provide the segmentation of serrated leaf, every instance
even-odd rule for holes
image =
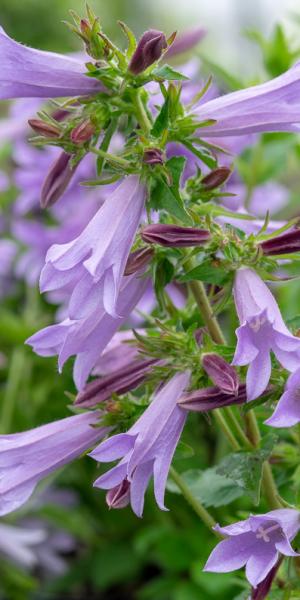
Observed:
[[[188,80],[189,78],[181,73],[176,71],[171,67],[166,64],[162,66],[157,68],[152,71],[152,76],[164,80],[177,81],[184,80]]]
[[[179,188],[181,175],[185,165],[186,159],[183,157],[173,157],[166,162],[166,167],[172,178],[172,185],[170,186],[163,178],[156,180],[151,192],[151,205],[154,210],[164,209],[172,215],[179,219],[183,224],[191,224],[192,222],[187,212],[186,212]]]
[[[196,267],[184,275],[180,277],[180,282],[185,282],[194,280],[198,280],[202,281],[206,283],[211,283],[217,285],[221,285],[225,281],[228,276],[228,273],[224,272],[224,269],[218,268],[207,262]]]
[[[151,133],[154,137],[158,137],[162,134],[164,130],[168,128],[169,118],[169,97],[167,97],[154,123],[152,128]]]
[[[216,507],[225,506],[243,495],[243,491],[232,481],[216,472],[216,467],[202,471],[198,469],[194,469],[181,473],[181,476],[188,486],[194,497],[200,501],[205,507]],[[168,484],[168,488],[172,491],[179,492],[174,483],[171,485]]]

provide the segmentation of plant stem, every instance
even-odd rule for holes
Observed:
[[[134,94],[133,99],[136,111],[136,116],[139,124],[146,135],[148,135],[152,129],[152,125],[142,100],[141,95],[139,90],[136,90],[138,91]]]
[[[233,429],[233,430],[235,434],[238,438],[242,445],[244,447],[249,450],[250,450],[254,447],[253,446],[242,428],[231,407],[227,407],[223,409],[225,414],[226,414],[227,420]]]
[[[3,404],[1,420],[1,431],[6,434],[10,433],[11,426],[16,400],[20,389],[26,363],[24,349],[18,347],[12,353],[8,376],[3,399]]]
[[[189,285],[192,292],[194,296],[196,302],[200,310],[206,325],[211,336],[214,342],[218,344],[226,344],[226,342],[217,320],[214,315],[213,310],[209,302],[203,283],[199,281],[191,281]]]
[[[179,473],[172,467],[170,469],[170,475],[173,480],[187,501],[197,514],[210,530],[217,524],[210,514],[203,506],[193,495],[189,489],[187,485]],[[213,530],[215,535],[218,537],[221,537],[217,532]]]
[[[251,444],[255,447],[259,447],[261,439],[261,437],[256,418],[255,414],[253,410],[249,410],[245,415],[245,421],[247,433],[247,436]]]
[[[121,157],[113,155],[102,150],[98,148],[90,148],[89,150],[95,154],[102,157],[107,160],[119,166],[124,168],[128,168],[130,165],[129,161],[126,160]]]
[[[239,451],[241,448],[239,443],[236,439],[230,428],[227,423],[220,409],[216,409],[212,412],[219,426],[225,435],[234,451]]]

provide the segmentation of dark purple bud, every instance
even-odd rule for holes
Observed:
[[[282,561],[282,557],[269,572],[267,576],[264,580],[260,582],[256,588],[252,588],[251,600],[264,600],[267,598],[276,575]]]
[[[88,383],[83,391],[78,394],[74,403],[81,407],[91,407],[109,399],[113,393],[118,394],[122,394],[138,387],[152,371],[154,365],[162,364],[158,359],[150,359],[146,360],[138,360],[131,363],[130,365]]]
[[[60,134],[60,132],[59,128],[52,124],[46,123],[46,122],[39,119],[30,119],[29,118],[28,123],[33,130],[39,135],[50,138],[58,138]]]
[[[168,247],[186,247],[202,245],[210,239],[210,232],[206,230],[202,229],[183,227],[175,225],[163,224],[154,224],[145,227],[142,231],[141,234],[143,241],[151,244],[157,244]]]
[[[186,393],[182,395],[178,403],[181,408],[188,411],[199,412],[207,412],[211,410],[237,404],[241,404],[245,403],[247,399],[246,388],[246,384],[240,384],[237,395],[225,393],[217,387],[213,387],[205,388]]]
[[[293,229],[295,230],[286,233],[280,236],[264,241],[259,244],[264,254],[270,256],[274,255],[287,254],[300,251],[300,229]]]
[[[214,353],[209,353],[202,356],[202,365],[208,375],[212,381],[220,390],[226,394],[237,395],[239,387],[239,379],[235,369],[220,356]]]
[[[151,149],[147,149],[144,151],[143,160],[144,163],[152,166],[158,164],[162,165],[164,162],[163,157],[163,153],[160,149],[156,148],[149,148]]]
[[[137,272],[148,265],[154,255],[154,251],[151,248],[147,247],[135,251],[130,254],[128,258],[124,273],[125,276],[128,276],[132,274]]]
[[[232,172],[230,168],[226,167],[218,167],[212,171],[201,180],[201,184],[206,191],[210,191],[214,189],[219,187],[225,183],[230,176]]]
[[[91,139],[95,131],[95,127],[91,122],[89,119],[86,120],[78,124],[72,131],[70,137],[72,142],[79,145]]]
[[[199,347],[201,347],[203,343],[204,330],[205,329],[201,327],[197,329],[196,329],[194,333],[194,337]]]
[[[75,171],[76,167],[70,168],[70,161],[72,156],[63,151],[62,151],[59,156],[51,166],[42,186],[41,195],[41,207],[46,208],[53,205],[62,195],[66,189]]]
[[[120,484],[109,490],[106,495],[106,501],[109,508],[117,509],[121,509],[125,507],[129,504],[130,500],[130,484],[126,478]]]
[[[149,30],[144,32],[130,61],[128,69],[133,75],[138,75],[144,71],[161,57],[163,50],[167,48],[167,41],[164,33],[156,30]]]
[[[205,30],[201,28],[193,28],[186,31],[182,33],[177,35],[174,41],[169,48],[165,54],[165,58],[168,59],[172,57],[185,52],[191,49],[199,43],[203,38],[206,34]]]

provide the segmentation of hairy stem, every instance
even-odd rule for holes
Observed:
[[[180,490],[182,494],[193,509],[210,530],[217,524],[210,514],[204,507],[193,495],[190,491],[187,485],[179,473],[172,467],[170,469],[170,475],[173,480],[177,486]],[[214,533],[218,538],[221,537],[217,532],[213,530]]]
[[[226,344],[226,342],[218,322],[214,314],[206,293],[205,288],[202,282],[198,281],[191,281],[189,285],[192,292],[194,296],[196,302],[200,310],[206,325],[211,336],[214,342],[218,344]]]
[[[136,116],[139,124],[142,129],[146,135],[148,135],[152,129],[152,125],[141,97],[140,90],[139,90],[134,94],[133,98],[136,111]]]
[[[218,424],[220,428],[223,432],[232,448],[234,451],[238,451],[242,448],[232,432],[225,419],[220,409],[215,409],[213,412],[214,417]]]

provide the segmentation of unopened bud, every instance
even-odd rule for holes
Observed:
[[[195,412],[204,412],[232,405],[241,404],[245,403],[247,399],[246,384],[240,384],[236,395],[225,393],[217,387],[212,387],[204,388],[190,392],[184,393],[178,401],[178,405],[185,410]]]
[[[156,30],[149,30],[144,32],[130,61],[128,69],[133,75],[138,75],[144,71],[161,57],[163,50],[167,48],[167,41],[164,33]]]
[[[91,139],[95,131],[95,127],[91,122],[89,119],[86,120],[78,124],[72,131],[70,137],[72,142],[79,145]]]
[[[58,138],[60,134],[60,132],[59,128],[52,124],[46,122],[39,119],[30,119],[29,118],[28,123],[33,130],[39,135],[50,138]]]
[[[277,237],[270,239],[260,243],[259,245],[265,255],[271,256],[273,255],[288,254],[300,251],[300,229],[294,229],[294,230]]]
[[[66,189],[75,171],[76,167],[71,168],[70,163],[72,156],[63,151],[62,151],[59,156],[52,165],[44,181],[41,192],[41,207],[46,208],[53,205],[62,195]]]
[[[86,19],[81,19],[80,24],[80,30],[83,37],[84,37],[88,42],[91,34],[91,29],[90,25]]]
[[[231,169],[227,167],[218,167],[212,171],[201,180],[201,184],[206,191],[210,191],[223,185],[231,175]]]
[[[106,495],[106,501],[109,508],[117,509],[121,509],[125,507],[129,504],[130,500],[130,484],[128,480],[124,479],[120,484],[109,490]]]
[[[147,247],[135,251],[130,254],[128,258],[124,273],[124,276],[128,276],[133,274],[137,272],[148,265],[154,255],[154,251],[151,248]]]
[[[143,160],[144,163],[152,166],[158,164],[162,165],[164,162],[163,157],[163,153],[160,149],[156,148],[149,148],[151,149],[147,149],[144,151]]]
[[[151,244],[157,244],[168,247],[186,247],[202,245],[210,239],[210,232],[203,229],[191,228],[174,225],[164,224],[154,224],[145,227],[141,232],[141,236],[144,241]]]
[[[137,360],[123,368],[88,383],[83,391],[78,394],[74,404],[84,407],[91,407],[109,399],[114,394],[123,394],[138,387],[152,371],[154,365],[158,365],[162,362],[157,359],[150,359],[146,360]]]
[[[237,395],[239,387],[239,379],[236,371],[233,366],[228,363],[219,355],[214,353],[205,354],[202,359],[202,365],[208,375],[213,382],[220,390],[226,394],[232,394]]]

